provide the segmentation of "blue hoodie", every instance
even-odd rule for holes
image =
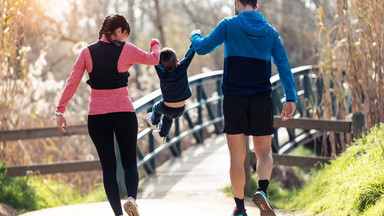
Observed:
[[[285,93],[286,101],[293,101],[297,102],[296,90],[293,77],[286,52],[280,39],[279,35],[274,28],[270,26],[261,13],[254,11],[245,11],[236,16],[222,20],[209,35],[203,38],[201,34],[195,33],[191,38],[192,46],[199,55],[204,55],[213,51],[224,42],[224,70],[222,87],[224,95],[245,95],[270,94],[272,89],[270,81],[271,75],[271,58],[276,65]]]

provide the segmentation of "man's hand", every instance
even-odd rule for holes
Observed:
[[[190,35],[190,40],[194,34],[197,33],[201,34],[201,30],[199,29],[195,29],[197,30],[193,30]]]
[[[58,126],[59,131],[63,132],[61,133],[66,133],[67,124],[66,120],[63,115],[57,115],[56,118],[57,128]]]
[[[289,101],[284,104],[283,110],[281,114],[281,116],[284,116],[282,120],[282,121],[286,121],[293,117],[295,110],[296,107],[295,102]]]

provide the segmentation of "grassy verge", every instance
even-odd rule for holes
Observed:
[[[59,206],[92,202],[107,201],[103,186],[101,184],[97,189],[90,192],[76,190],[70,185],[55,181],[49,180],[40,176],[7,177],[4,164],[0,164],[0,203],[7,204],[16,209],[21,213],[29,211]]]
[[[379,127],[375,127],[371,129],[371,133],[358,140],[341,155],[329,165],[325,165],[324,169],[318,171],[313,179],[307,183],[305,187],[299,191],[292,198],[291,204],[288,207],[314,214],[349,215],[384,215],[384,123]]]

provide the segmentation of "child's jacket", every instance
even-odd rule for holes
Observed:
[[[165,71],[163,67],[159,64],[155,66],[158,76],[160,80],[160,86],[164,101],[167,102],[178,102],[183,101],[187,99],[192,95],[188,81],[187,70],[194,56],[195,52],[191,46],[186,54],[184,59],[178,64],[175,70],[168,72]]]

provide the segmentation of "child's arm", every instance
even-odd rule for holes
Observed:
[[[186,71],[186,70],[189,66],[195,54],[195,52],[192,46],[193,45],[191,45],[184,58],[179,64],[178,67],[179,68],[184,71]]]

